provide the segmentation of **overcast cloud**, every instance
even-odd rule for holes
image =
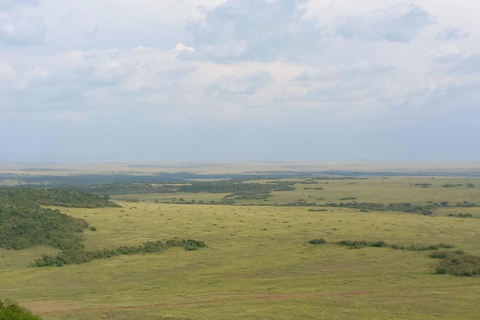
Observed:
[[[467,0],[401,2],[388,0],[209,0],[176,1],[134,0],[40,0],[0,1],[0,161],[126,161],[323,160],[480,161],[480,148],[476,147],[480,132],[480,21],[475,13],[480,11],[480,4]]]

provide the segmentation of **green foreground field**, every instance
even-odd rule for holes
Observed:
[[[60,319],[281,319],[478,319],[480,312],[480,277],[459,277],[435,274],[435,266],[440,262],[429,257],[429,253],[378,248],[349,249],[330,243],[318,246],[307,244],[310,239],[323,238],[330,242],[345,240],[383,241],[403,245],[451,244],[469,254],[480,255],[480,208],[439,208],[433,216],[395,212],[366,212],[345,208],[328,208],[328,212],[309,211],[311,207],[268,206],[269,203],[323,197],[325,201],[339,201],[343,197],[356,197],[360,200],[385,203],[407,201],[423,204],[429,201],[480,202],[478,188],[443,188],[444,180],[424,189],[412,185],[423,179],[396,178],[384,180],[376,178],[356,181],[342,180],[330,181],[324,190],[313,191],[303,188],[323,186],[297,184],[295,192],[274,193],[263,206],[236,206],[154,203],[157,197],[137,195],[139,202],[117,201],[123,208],[58,208],[63,212],[89,222],[97,231],[85,230],[84,235],[86,247],[91,250],[141,244],[146,241],[177,238],[204,240],[209,247],[191,252],[176,248],[157,254],[123,256],[76,265],[59,267],[29,268],[28,264],[43,253],[56,253],[52,248],[36,248],[19,251],[0,249],[0,296],[16,300],[47,320]],[[445,216],[452,212],[470,212],[473,217],[466,219]],[[201,200],[202,194],[195,194],[196,200]]]

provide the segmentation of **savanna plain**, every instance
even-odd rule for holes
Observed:
[[[32,263],[45,255],[56,256],[62,248],[43,245],[23,248],[0,248],[0,299],[11,299],[45,319],[119,319],[353,319],[478,319],[480,314],[480,179],[475,176],[432,176],[316,175],[298,173],[291,177],[231,177],[152,182],[80,185],[81,192],[96,194],[119,206],[74,206],[62,203],[40,203],[40,207],[86,221],[80,238],[85,250],[94,252],[124,247],[137,247],[153,241],[194,239],[205,244],[198,248],[175,246],[157,251],[139,251],[132,254],[119,254],[87,260],[46,265]],[[14,176],[4,177],[4,190],[22,188]],[[41,188],[65,188],[42,184]]]

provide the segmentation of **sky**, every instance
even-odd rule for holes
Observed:
[[[404,2],[393,0],[13,0],[0,0],[0,162],[149,162],[172,161],[352,161],[359,160],[392,161],[480,161],[480,2],[469,0],[423,0]]]

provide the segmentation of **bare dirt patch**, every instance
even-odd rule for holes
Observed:
[[[83,309],[85,306],[80,303],[76,302],[66,301],[32,301],[26,302],[19,303],[24,307],[32,311],[34,314],[39,315],[55,312],[62,311],[66,311],[78,309]]]

